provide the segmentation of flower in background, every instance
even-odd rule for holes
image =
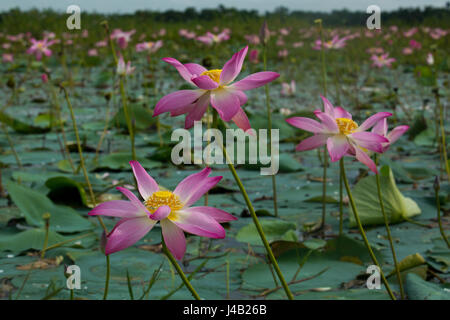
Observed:
[[[44,84],[48,83],[48,75],[45,73],[44,72],[41,76],[41,79]]]
[[[162,231],[162,235],[167,247],[177,260],[181,260],[185,254],[186,246],[185,232],[205,237],[220,239],[225,237],[225,231],[220,223],[236,220],[234,216],[222,210],[212,207],[204,206],[190,207],[219,182],[222,176],[208,177],[211,171],[210,167],[191,175],[181,181],[173,191],[161,190],[156,182],[137,161],[130,161],[136,179],[139,192],[144,201],[139,200],[130,190],[120,187],[116,188],[130,200],[114,200],[101,203],[88,213],[92,216],[101,215],[122,218],[107,236],[107,242],[105,248],[106,255],[126,249],[144,237],[155,225],[159,221]]]
[[[185,29],[180,29],[179,31],[179,35],[187,39],[194,39],[196,37],[196,33],[195,32],[191,32]]]
[[[120,56],[118,62],[116,71],[118,75],[123,76],[129,75],[130,74],[134,72],[135,68],[136,67],[131,67],[131,61],[128,61],[126,65],[125,62],[122,56]]]
[[[295,94],[296,90],[296,85],[294,80],[290,80],[292,81],[289,83],[283,82],[282,84],[281,95],[284,96],[292,96]]]
[[[426,59],[427,64],[429,65],[433,65],[434,63],[434,58],[432,53],[428,53]]]
[[[289,35],[290,31],[286,28],[283,28],[279,30],[280,34],[284,36],[285,36]]]
[[[97,49],[93,48],[91,49],[89,49],[87,54],[89,55],[87,56],[98,56],[98,52]]]
[[[56,42],[53,40],[49,41],[47,40],[49,39],[45,38],[42,40],[36,40],[35,38],[31,38],[30,40],[31,44],[31,47],[25,52],[28,54],[34,54],[36,59],[36,60],[40,61],[44,55],[48,57],[52,56],[52,52],[49,48],[49,47]]]
[[[285,42],[284,41],[281,37],[277,39],[276,44],[278,46],[285,46]]]
[[[149,53],[153,53],[160,49],[162,47],[163,43],[161,40],[159,40],[155,42],[150,41],[136,44],[136,51],[139,52],[146,51]]]
[[[376,55],[372,55],[370,59],[373,61],[372,66],[379,68],[386,67],[390,68],[392,64],[397,59],[389,57],[389,53],[386,53],[378,56]]]
[[[434,28],[436,29],[432,29],[429,34],[434,40],[438,40],[439,39],[447,34],[447,31],[440,28]]]
[[[202,66],[194,63],[183,64],[173,58],[165,58],[162,60],[175,67],[181,76],[188,82],[198,88],[194,90],[180,90],[169,94],[165,96],[156,104],[153,115],[156,116],[162,113],[170,112],[171,116],[177,116],[186,113],[185,126],[186,130],[194,125],[194,121],[200,121],[209,104],[216,110],[223,121],[227,122],[232,120],[238,127],[245,131],[251,128],[248,118],[241,106],[247,102],[247,97],[244,92],[245,91],[260,87],[274,80],[279,77],[279,73],[267,71],[255,73],[250,75],[239,81],[232,83],[240,73],[244,60],[248,50],[248,45],[245,48],[234,54],[232,58],[224,65],[222,69],[216,69],[208,70]]]
[[[278,57],[281,58],[286,58],[288,55],[288,50],[286,49],[282,49],[284,50],[280,50],[278,53]]]
[[[210,32],[207,32],[205,35],[197,37],[197,40],[207,45],[211,45],[215,43],[219,43],[230,39],[229,31],[225,30],[218,34],[217,35]]]
[[[413,39],[411,39],[409,43],[409,46],[413,49],[421,49],[422,47],[421,43],[420,43]]]
[[[382,54],[384,53],[384,49],[380,47],[372,47],[366,50],[366,52],[370,54]]]
[[[13,54],[7,53],[3,53],[2,56],[2,62],[7,63],[12,63],[14,60]]]
[[[413,49],[409,47],[406,47],[402,49],[402,54],[405,55],[411,55],[413,53]]]
[[[404,37],[408,37],[407,38],[411,37],[416,33],[418,32],[418,28],[416,27],[414,27],[403,33]]]
[[[325,97],[321,96],[324,106],[324,112],[317,110],[313,112],[321,122],[305,117],[293,117],[285,120],[290,124],[300,129],[314,133],[314,135],[304,140],[297,145],[296,150],[301,151],[316,149],[326,144],[332,162],[338,161],[345,155],[354,155],[357,159],[368,167],[377,174],[377,167],[370,157],[366,153],[368,150],[383,153],[383,143],[389,142],[389,139],[372,132],[367,132],[367,130],[373,127],[379,121],[392,115],[390,112],[380,112],[373,115],[363,122],[360,127],[353,119],[351,114],[341,107],[334,107]]]
[[[285,116],[287,116],[291,114],[292,112],[290,109],[286,108],[280,108],[280,113]]]
[[[253,35],[253,34],[251,35],[245,35],[244,37],[247,41],[250,44],[255,45],[259,45],[260,41],[260,39],[258,35]]]
[[[250,51],[249,58],[250,62],[256,64],[259,62],[258,55],[259,55],[259,51],[256,49],[254,49]]]
[[[95,45],[97,47],[106,47],[108,45],[107,40],[100,40],[102,41],[98,41]]]
[[[293,43],[293,48],[296,48],[303,47],[304,43],[301,41],[299,42],[297,42]]]
[[[112,33],[111,34],[111,39],[116,39],[116,40],[118,44],[121,49],[125,49],[130,41],[132,36],[132,35],[137,31],[133,29],[133,30],[127,32],[123,31],[120,29],[114,29]]]
[[[9,43],[3,43],[2,46],[2,48],[6,50],[11,48],[11,44]]]
[[[346,46],[346,42],[348,39],[347,35],[346,37],[339,38],[339,36],[335,35],[332,39],[326,42],[324,42],[323,47],[326,49],[340,49]],[[317,39],[313,48],[315,50],[321,50],[322,44],[321,39]]]
[[[372,128],[371,132],[372,132],[381,136],[385,137],[388,141],[389,142],[382,143],[383,153],[389,149],[390,145],[397,141],[409,128],[409,126],[405,125],[401,125],[396,127],[391,131],[388,134],[388,128],[387,119],[385,118],[381,120]]]

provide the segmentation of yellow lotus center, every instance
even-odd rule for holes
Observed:
[[[358,124],[354,121],[350,119],[346,118],[336,118],[336,122],[338,127],[341,134],[347,135],[352,133],[358,128]]]
[[[155,191],[144,203],[147,208],[152,214],[160,207],[165,205],[169,206],[172,212],[179,210],[183,208],[183,204],[178,196],[169,191]]]
[[[212,69],[214,70],[209,70],[205,71],[200,74],[201,76],[206,75],[211,78],[211,79],[217,83],[219,83],[220,79],[220,75],[222,71],[222,69]]]
[[[37,45],[38,48],[41,49],[43,48],[43,43],[40,43],[40,41]]]

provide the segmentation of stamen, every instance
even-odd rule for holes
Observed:
[[[346,118],[336,118],[336,122],[338,126],[340,133],[346,135],[353,133],[358,127],[358,124],[354,121],[350,119]]]
[[[179,210],[183,208],[183,204],[178,196],[169,191],[155,191],[144,203],[148,210],[153,214],[159,207],[167,205],[173,211]]]
[[[208,70],[203,72],[200,74],[201,76],[206,75],[211,78],[211,79],[217,83],[219,83],[220,79],[220,75],[222,71],[222,69],[211,69],[213,70]]]

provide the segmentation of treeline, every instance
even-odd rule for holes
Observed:
[[[313,25],[315,19],[321,18],[326,26],[331,27],[342,26],[346,27],[357,26],[364,26],[369,15],[364,11],[336,10],[329,13],[323,12],[301,11],[292,11],[284,7],[280,7],[271,12],[259,14],[257,10],[240,10],[233,8],[227,8],[222,5],[215,9],[204,9],[188,8],[182,11],[178,10],[168,10],[164,12],[145,10],[138,10],[133,14],[102,14],[94,12],[81,12],[83,28],[97,27],[100,22],[106,19],[114,26],[126,29],[133,28],[140,30],[162,28],[170,24],[177,27],[192,28],[200,25],[206,29],[213,26],[226,27],[236,26],[245,29],[254,29],[253,26],[258,25],[265,19],[274,27],[305,27]],[[0,13],[0,31],[5,32],[17,32],[47,30],[57,31],[65,29],[65,20],[69,15],[65,13],[48,9],[35,9],[24,11],[16,8]],[[450,28],[450,1],[444,7],[402,8],[392,11],[381,11],[381,17],[382,25],[415,26],[425,25],[423,26],[446,28]]]

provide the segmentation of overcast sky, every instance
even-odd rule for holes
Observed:
[[[44,9],[45,8],[51,8],[55,10],[65,11],[70,4],[78,5],[82,11],[95,11],[105,13],[131,13],[137,10],[141,9],[164,11],[168,9],[183,10],[188,7],[194,7],[198,9],[209,8],[215,8],[222,3],[227,7],[233,7],[241,9],[257,9],[261,12],[270,11],[281,5],[293,10],[322,11],[330,11],[334,9],[365,10],[369,5],[374,4],[378,5],[382,10],[392,10],[401,7],[424,7],[425,5],[440,6],[444,6],[447,0],[341,0],[233,0],[219,1],[215,0],[0,0],[0,12],[14,7],[18,7],[24,10],[32,8]]]

